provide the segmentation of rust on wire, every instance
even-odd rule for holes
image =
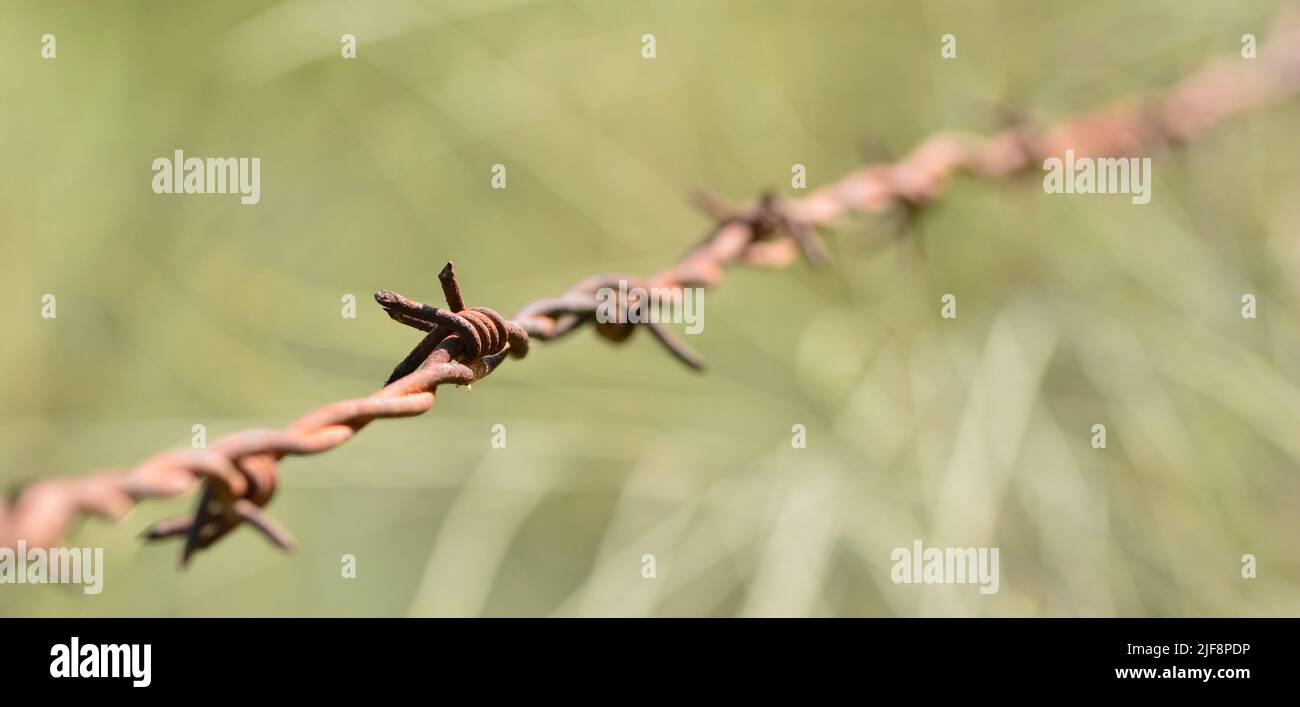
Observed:
[[[291,535],[264,512],[276,491],[278,464],[285,456],[318,454],[341,445],[375,419],[417,416],[432,408],[438,385],[469,385],[489,375],[506,357],[523,358],[531,340],[549,341],[589,325],[610,342],[623,342],[642,326],[673,356],[693,368],[703,368],[703,360],[667,328],[656,322],[598,321],[599,291],[620,286],[667,289],[712,287],[721,283],[727,265],[786,267],[801,256],[816,266],[829,260],[818,230],[836,226],[850,213],[881,213],[898,207],[919,208],[936,199],[953,176],[960,173],[1003,179],[1029,171],[1046,159],[1072,150],[1079,155],[1120,157],[1164,149],[1197,138],[1235,116],[1292,97],[1300,88],[1300,14],[1293,9],[1283,16],[1269,45],[1253,61],[1227,57],[1208,63],[1165,92],[1113,102],[1096,111],[1038,130],[1021,121],[989,137],[950,132],[930,136],[897,162],[868,165],[799,198],[784,199],[768,193],[747,204],[734,205],[704,191],[695,200],[717,224],[705,239],[670,267],[645,279],[611,273],[586,278],[561,295],[528,303],[509,321],[487,307],[466,307],[451,262],[439,274],[447,309],[440,309],[382,290],[374,298],[393,320],[425,333],[422,339],[394,369],[383,387],[366,397],[335,402],[313,410],[284,429],[256,429],[234,433],[201,450],[173,450],[150,457],[133,468],[31,483],[12,502],[0,498],[0,547],[54,545],[81,514],[120,519],[142,499],[180,496],[203,484],[194,514],[154,524],[145,534],[148,539],[183,537],[182,562],[245,523],[281,548],[293,547]],[[639,303],[625,300],[616,303],[624,312]]]

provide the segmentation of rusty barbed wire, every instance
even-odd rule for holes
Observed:
[[[1072,150],[1079,156],[1132,156],[1193,140],[1230,118],[1282,100],[1300,91],[1300,11],[1292,8],[1278,22],[1273,37],[1256,59],[1220,59],[1208,63],[1165,92],[1123,99],[1039,131],[1022,120],[987,138],[957,131],[934,134],[897,162],[868,165],[794,200],[767,193],[747,204],[735,205],[704,191],[695,200],[718,223],[708,236],[673,265],[647,278],[611,273],[587,277],[561,295],[528,303],[509,321],[487,307],[466,307],[451,262],[439,274],[448,309],[438,309],[385,290],[374,298],[394,320],[426,334],[396,367],[383,387],[366,397],[334,402],[315,409],[283,429],[253,429],[230,434],[202,450],[181,449],[160,453],[127,470],[110,470],[74,478],[44,480],[28,485],[12,503],[0,498],[0,547],[53,545],[83,513],[118,520],[143,499],[177,497],[203,484],[194,514],[156,523],[144,535],[151,540],[183,536],[182,564],[244,523],[254,527],[282,549],[294,545],[289,533],[264,512],[278,484],[277,463],[286,456],[317,454],[340,446],[375,419],[416,416],[432,408],[438,385],[469,385],[490,375],[505,359],[526,356],[530,340],[549,341],[591,324],[602,338],[623,343],[642,325],[676,358],[698,370],[703,360],[660,322],[631,323],[625,314],[639,303],[627,295],[615,302],[621,317],[599,317],[601,288],[679,291],[720,285],[727,265],[782,267],[802,256],[815,266],[829,260],[818,229],[833,227],[851,213],[881,213],[897,207],[916,209],[936,199],[956,173],[1002,179],[1025,172],[1045,159]]]

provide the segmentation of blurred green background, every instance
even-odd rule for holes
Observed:
[[[962,177],[913,224],[859,218],[830,236],[832,268],[734,271],[705,298],[705,332],[688,340],[712,365],[699,376],[669,358],[643,333],[616,349],[587,330],[504,366],[472,391],[445,387],[428,415],[376,424],[334,453],[286,460],[272,514],[297,535],[299,550],[284,556],[245,528],[177,572],[179,545],[142,545],[135,536],[152,521],[189,511],[193,498],[146,503],[118,525],[89,519],[68,542],[106,548],[104,593],[88,598],[76,587],[0,586],[0,615],[1126,615],[1297,615],[1300,423],[1300,146],[1300,100],[1248,116],[1182,150],[1156,156],[1152,203],[1134,207],[1126,197],[1046,197],[1036,175],[999,185]],[[469,301],[508,313],[596,271],[655,272],[697,241],[710,225],[683,197],[696,184],[742,199],[770,186],[787,193],[791,164],[804,163],[814,187],[871,160],[901,154],[936,129],[996,130],[1006,105],[1046,123],[1136,91],[1165,87],[1212,55],[1236,55],[1245,31],[1266,38],[1279,2],[870,2],[560,1],[300,2],[4,2],[0,32],[0,317],[0,483],[130,465],[167,446],[188,446],[193,424],[206,424],[209,440],[247,426],[284,425],[318,403],[370,393],[417,339],[369,300],[379,287],[438,302],[437,269],[454,259]],[[237,197],[153,195],[150,162],[178,148],[193,156],[260,156],[262,203],[243,207]],[[931,546],[999,546],[1001,591],[984,597],[971,585],[892,585],[890,551],[918,537]],[[939,319],[939,296],[958,295],[959,319]],[[939,59],[940,34],[958,36],[958,59]],[[508,165],[508,190],[490,189],[491,164]],[[358,35],[358,59],[339,58],[341,34]],[[1244,292],[1259,297],[1258,320],[1239,317]],[[38,56],[43,33],[57,35],[58,60]],[[58,319],[40,318],[41,294],[58,296]],[[1109,448],[1091,449],[1091,426],[1107,424]],[[508,448],[491,449],[491,425],[507,425]],[[1258,556],[1258,579],[1240,577],[1244,553]],[[807,426],[808,448],[791,449],[791,425]],[[657,35],[657,59],[640,58],[644,33]],[[357,579],[340,577],[343,554],[357,556]],[[346,293],[360,302],[355,321],[339,316]],[[644,553],[657,556],[657,579],[641,578]]]

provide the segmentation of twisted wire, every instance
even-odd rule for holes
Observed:
[[[433,407],[438,385],[469,385],[489,375],[506,357],[523,358],[531,340],[550,341],[589,325],[610,342],[625,342],[640,325],[674,356],[693,368],[703,368],[703,360],[658,321],[630,323],[625,316],[602,322],[600,314],[602,288],[682,289],[716,287],[730,265],[782,267],[802,256],[816,266],[829,260],[817,229],[834,227],[851,213],[879,213],[900,208],[913,211],[935,200],[956,174],[1002,179],[1029,172],[1044,159],[1072,150],[1079,156],[1131,156],[1170,148],[1199,137],[1233,117],[1289,98],[1300,90],[1300,12],[1293,8],[1280,18],[1273,37],[1256,60],[1226,58],[1209,62],[1164,92],[1115,101],[1095,111],[1040,129],[1021,119],[988,138],[954,131],[934,134],[896,162],[868,165],[796,199],[767,193],[744,205],[735,205],[701,191],[696,201],[718,224],[705,239],[673,265],[645,279],[610,272],[585,278],[561,295],[527,303],[509,321],[487,307],[466,307],[450,263],[439,275],[448,307],[441,310],[387,291],[376,292],[376,300],[394,320],[426,334],[394,369],[384,386],[369,396],[330,403],[311,411],[284,429],[252,429],[225,436],[205,449],[167,451],[148,458],[129,470],[108,470],[80,477],[42,480],[26,486],[12,502],[0,498],[0,547],[49,546],[59,542],[72,523],[83,514],[118,520],[143,499],[178,497],[203,484],[194,514],[157,523],[145,533],[148,539],[183,537],[182,562],[246,523],[283,549],[294,545],[290,534],[264,512],[278,485],[278,464],[284,457],[317,454],[342,445],[375,419],[417,416]],[[640,303],[622,296],[616,306],[622,314]]]

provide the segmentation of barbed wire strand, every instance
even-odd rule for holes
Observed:
[[[178,497],[203,484],[195,513],[155,524],[144,535],[151,540],[183,536],[182,564],[242,524],[249,524],[283,549],[294,545],[288,532],[263,512],[277,490],[279,461],[285,457],[318,454],[343,444],[376,419],[417,416],[433,407],[438,385],[469,385],[486,377],[507,357],[524,358],[531,340],[550,341],[591,324],[602,337],[621,343],[642,326],[675,357],[697,370],[705,364],[679,339],[659,322],[632,323],[628,313],[643,304],[635,293],[615,301],[616,316],[598,316],[601,289],[649,292],[655,288],[681,296],[681,289],[720,285],[727,265],[783,267],[802,256],[815,265],[829,260],[817,229],[834,227],[850,213],[881,213],[897,207],[918,208],[936,199],[956,173],[999,179],[1026,172],[1046,158],[1073,150],[1077,156],[1135,156],[1194,140],[1233,117],[1277,102],[1300,92],[1300,13],[1294,7],[1279,19],[1273,37],[1256,59],[1222,58],[1206,64],[1163,93],[1126,98],[1039,131],[1021,121],[987,138],[953,131],[930,136],[899,161],[866,166],[799,198],[781,198],[769,193],[740,206],[704,192],[695,195],[700,206],[718,222],[707,238],[672,266],[646,279],[614,273],[588,277],[561,295],[528,303],[509,321],[487,307],[465,307],[451,263],[439,274],[448,308],[438,309],[383,290],[375,298],[394,320],[425,332],[423,339],[395,369],[385,385],[369,396],[330,403],[311,411],[284,429],[252,429],[225,436],[207,448],[164,451],[129,469],[32,482],[11,502],[0,498],[0,547],[47,547],[61,541],[71,524],[84,514],[119,520],[143,499]]]

